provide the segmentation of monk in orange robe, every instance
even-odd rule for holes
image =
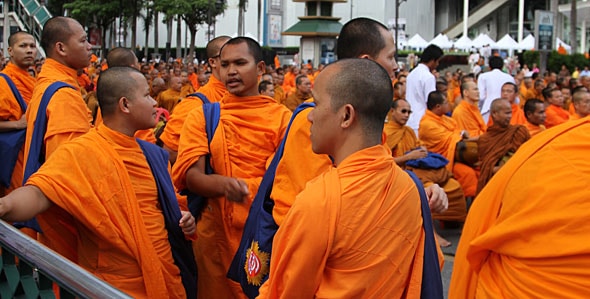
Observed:
[[[188,79],[194,90],[197,90],[202,86],[199,84],[198,75],[195,71],[195,68],[193,64],[191,63],[190,62],[187,66],[187,69]]]
[[[420,121],[419,132],[420,139],[422,143],[428,150],[443,155],[448,160],[447,169],[453,172],[453,176],[462,186],[463,192],[466,197],[474,197],[476,192],[477,184],[477,175],[474,169],[469,166],[454,160],[457,143],[464,139],[474,141],[474,139],[469,137],[469,133],[461,130],[455,120],[445,115],[450,109],[449,104],[442,93],[438,92],[431,92],[428,97],[427,110],[424,116]]]
[[[168,89],[159,94],[156,100],[158,103],[158,107],[164,108],[172,114],[175,107],[182,99],[181,94],[182,86],[181,77],[171,77],[170,80]]]
[[[564,99],[559,89],[553,89],[547,88],[542,92],[545,97],[545,102],[548,103],[545,113],[546,113],[545,127],[550,128],[557,125],[561,124],[569,120],[570,116],[569,112],[563,108]]]
[[[476,82],[467,82],[462,85],[462,93],[463,99],[453,111],[452,117],[457,123],[460,129],[468,132],[470,137],[474,138],[484,133],[487,127],[478,108],[479,96],[479,91]]]
[[[496,99],[491,103],[490,110],[491,116],[494,120],[494,124],[489,128],[487,132],[481,135],[478,141],[478,153],[481,164],[477,192],[479,193],[496,172],[507,162],[523,143],[530,139],[530,135],[526,127],[519,125],[510,125],[512,108],[510,102],[504,99]]]
[[[590,115],[590,93],[586,90],[581,89],[576,91],[572,97],[573,105],[572,105],[575,109],[575,113],[571,115],[570,120],[575,120],[586,117],[586,116]]]
[[[166,125],[160,139],[164,144],[163,148],[169,152],[170,156],[170,160],[173,165],[176,160],[179,140],[183,125],[189,112],[202,105],[202,101],[196,97],[186,97],[176,106],[174,111]],[[227,92],[224,83],[219,80],[220,76],[219,54],[221,47],[231,38],[227,36],[220,36],[211,40],[207,45],[206,49],[208,57],[208,62],[212,70],[212,74],[207,83],[197,91],[206,96],[210,102],[220,102]]]
[[[532,99],[527,101],[523,108],[527,121],[524,125],[528,130],[531,137],[532,137],[547,129],[544,125],[546,116],[545,111],[545,104],[540,100],[536,99]]]
[[[309,79],[306,75],[300,75],[296,77],[296,87],[295,91],[290,94],[284,101],[284,105],[292,111],[293,111],[302,103],[306,100],[311,97],[311,89],[312,85]]]
[[[325,297],[375,297],[396,298],[404,296],[419,297],[422,272],[425,235],[423,229],[418,194],[414,183],[395,163],[389,150],[381,145],[383,122],[389,108],[393,94],[388,74],[375,63],[367,59],[341,60],[330,65],[318,76],[314,97],[317,106],[308,115],[311,126],[311,138],[313,151],[319,154],[327,154],[334,158],[334,167],[310,182],[298,196],[274,238],[269,280],[261,287],[259,298],[278,298],[295,294],[302,298]],[[368,98],[374,104],[367,110],[356,110]],[[349,112],[353,115],[345,121],[337,121]],[[381,274],[396,272],[394,277]],[[362,193],[365,200],[356,200]],[[304,263],[297,257],[306,257]],[[342,78],[347,69],[349,74]]]
[[[82,26],[74,19],[63,17],[55,17],[47,21],[43,29],[42,40],[55,41],[44,48],[47,58],[39,75],[34,89],[31,101],[26,114],[27,126],[24,155],[24,165],[26,165],[29,154],[34,126],[42,96],[50,84],[59,81],[67,83],[74,88],[61,88],[53,95],[46,109],[47,119],[46,131],[44,137],[45,159],[49,158],[58,147],[66,142],[82,135],[89,131],[91,124],[91,114],[82,97],[77,82],[77,70],[88,66],[91,53],[91,46],[87,41],[80,45],[80,40],[86,40],[86,33]],[[66,223],[72,223],[71,216],[62,210],[60,215],[53,219],[52,225],[57,229],[53,232],[47,231],[39,235],[39,241],[72,261],[77,262],[77,253],[73,247],[77,242],[77,228]],[[60,44],[64,43],[70,45],[63,50]],[[55,221],[55,219],[62,219],[65,221]]]
[[[590,189],[586,186],[590,175],[590,161],[587,157],[587,146],[590,142],[590,119],[567,122],[526,142],[511,159],[492,179],[482,191],[470,209],[457,251],[448,298],[585,298],[590,288],[590,280],[587,270],[590,265],[590,248],[585,240],[590,239],[590,200]],[[575,180],[571,175],[575,168]],[[556,161],[556,152],[559,156]]]
[[[225,42],[220,52],[221,77],[229,92],[220,101],[220,119],[210,145],[205,130],[206,126],[202,107],[198,107],[188,114],[180,137],[178,158],[173,168],[173,178],[178,190],[187,190],[208,198],[208,206],[202,214],[197,227],[198,240],[194,246],[199,273],[198,282],[198,297],[203,298],[215,297],[224,298],[245,298],[240,285],[226,278],[227,271],[240,242],[244,225],[253,199],[266,169],[267,162],[275,151],[284,135],[291,114],[289,110],[268,97],[259,95],[257,77],[263,73],[265,68],[259,44],[250,38],[238,37]],[[205,156],[211,154],[211,164],[216,174],[205,175]],[[274,117],[259,117],[262,115]]]
[[[149,90],[147,82],[141,72],[129,68],[111,67],[102,74],[98,90],[99,98],[103,102],[104,124],[75,140],[60,146],[37,172],[28,179],[26,186],[16,190],[10,195],[0,200],[0,216],[5,219],[23,221],[36,215],[44,232],[52,231],[57,209],[61,209],[72,217],[71,225],[77,227],[79,234],[78,242],[71,244],[76,249],[79,265],[134,298],[187,298],[181,279],[179,267],[175,264],[162,210],[158,200],[159,193],[153,173],[140,146],[133,136],[135,130],[153,126],[155,121],[151,116],[156,102],[148,96]],[[178,212],[176,222],[187,236],[195,232],[195,220],[189,212]],[[179,205],[172,192],[171,205]],[[172,187],[168,172],[168,183]]]
[[[275,89],[275,94],[274,98],[278,103],[283,104],[286,98],[285,90],[284,90],[282,86],[284,81],[284,76],[280,74],[274,73],[272,75],[273,77],[273,81]]]
[[[295,78],[299,75],[300,71],[299,67],[295,66],[291,66],[288,72],[284,75],[284,79],[283,84],[282,86],[285,91],[286,94],[289,95],[293,92],[295,92],[296,86]]]
[[[2,71],[2,73],[8,76],[12,81],[26,104],[28,105],[31,99],[34,86],[36,79],[29,74],[27,70],[30,66],[34,65],[34,60],[37,54],[36,44],[33,36],[25,32],[18,32],[11,35],[8,39],[8,52],[10,55],[10,61]],[[8,131],[25,129],[27,125],[25,114],[4,78],[0,78],[0,131]],[[0,195],[9,193],[16,188],[22,185],[24,166],[24,148],[21,148],[15,165],[12,174],[9,186],[0,186]]]
[[[510,120],[510,125],[524,125],[526,122],[526,120],[523,109],[516,103],[516,98],[518,94],[517,92],[517,88],[516,84],[509,82],[503,84],[501,91],[501,98],[509,101],[511,105],[512,112],[512,116]],[[494,122],[490,116],[487,126],[488,128],[492,126]]]
[[[182,72],[181,70],[181,77],[180,75],[182,85],[180,94],[181,96],[181,98],[185,98],[186,96],[195,92],[195,90],[188,78],[188,72],[183,70]]]
[[[544,100],[542,92],[545,87],[545,85],[544,80],[540,79],[538,79],[534,81],[534,87],[528,89],[526,94],[520,99],[522,100],[520,104],[522,107],[526,101],[530,99],[535,99]]]

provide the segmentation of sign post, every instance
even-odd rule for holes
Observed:
[[[539,52],[540,63],[539,67],[542,75],[547,68],[548,53],[553,50],[554,30],[554,23],[555,17],[554,13],[549,11],[535,10],[535,24],[534,28],[535,36],[535,47]]]

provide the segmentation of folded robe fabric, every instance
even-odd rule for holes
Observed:
[[[527,141],[488,183],[472,206],[466,221],[456,255],[448,298],[586,298],[590,287],[590,241],[590,207],[588,182],[590,178],[590,160],[587,156],[590,146],[590,119],[586,117],[551,129]]]

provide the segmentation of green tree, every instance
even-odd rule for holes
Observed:
[[[180,16],[187,26],[190,33],[190,47],[189,56],[191,60],[194,57],[194,53],[196,34],[200,25],[208,23],[218,15],[223,13],[226,8],[226,0],[155,0],[155,8],[159,11],[165,12],[171,19],[175,15],[180,15]]]

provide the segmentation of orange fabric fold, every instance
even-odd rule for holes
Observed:
[[[547,129],[563,123],[568,121],[570,117],[570,115],[568,111],[559,106],[558,106],[551,104],[546,107],[546,119],[544,124]]]
[[[482,134],[486,131],[487,127],[482,117],[477,105],[470,104],[465,101],[461,101],[457,107],[453,110],[452,118],[457,122],[459,129],[468,131],[470,137],[476,137]]]
[[[0,78],[0,121],[17,121],[22,117],[23,112],[6,81],[2,78]],[[2,72],[10,77],[25,102],[28,106],[30,102],[36,79],[30,75],[27,71],[21,69],[12,63],[8,63]],[[24,175],[24,145],[20,150],[12,175],[10,185],[6,190],[6,194],[21,186]]]
[[[180,98],[184,98],[188,95],[195,92],[195,90],[191,83],[189,82],[186,83],[186,84],[182,86],[180,94]]]
[[[344,298],[367,297],[399,298],[405,296],[409,298],[418,298],[420,294],[424,248],[424,237],[419,196],[414,184],[407,174],[396,165],[389,150],[380,145],[358,151],[346,158],[337,168],[333,168],[310,182],[298,196],[274,239],[269,280],[262,286],[259,298],[290,297],[293,293],[302,298]],[[395,273],[396,279],[392,278],[382,273]]]
[[[402,126],[392,120],[391,120],[384,124],[384,131],[386,135],[386,140],[387,145],[391,150],[394,157],[403,156],[405,152],[413,149],[419,146],[419,142],[414,132],[410,127],[406,126]]]
[[[175,107],[181,100],[182,99],[180,91],[176,91],[171,89],[167,89],[159,94],[156,100],[158,104],[158,107],[164,108],[165,109],[171,113],[172,113]]]
[[[145,141],[155,144],[157,140],[154,134],[154,130],[150,128],[151,129],[140,130],[136,131],[134,135],[134,137],[138,138]]]
[[[272,98],[264,96],[238,97],[229,93],[220,101],[220,121],[210,146],[212,167],[216,174],[242,179],[247,183],[250,194],[246,201],[241,203],[231,202],[224,198],[213,198],[209,200],[208,207],[203,213],[197,227],[198,242],[194,246],[199,273],[198,290],[199,296],[204,298],[213,294],[221,298],[244,297],[240,285],[226,278],[227,271],[240,242],[244,225],[252,202],[266,169],[268,161],[275,151],[284,135],[291,113],[283,106],[275,102]],[[188,114],[180,136],[178,157],[173,169],[174,182],[179,191],[186,188],[186,172],[202,156],[209,153],[209,149],[202,107],[198,107]]]
[[[56,210],[61,210],[74,217],[70,225],[76,228],[78,232],[77,242],[73,244],[76,248],[79,264],[86,269],[117,288],[136,298],[182,298],[186,296],[181,282],[179,268],[174,264],[164,225],[164,219],[157,203],[157,188],[147,161],[135,139],[111,130],[103,125],[79,138],[61,146],[33,176],[28,180],[27,185],[37,186],[55,205],[37,217],[46,237],[53,238],[63,232],[53,225]],[[90,157],[103,157],[99,159],[87,159]]]
[[[283,104],[292,111],[293,111],[302,103],[310,97],[306,97],[299,95],[296,91],[292,93],[284,100]]]
[[[285,92],[282,86],[276,85],[275,86],[274,92],[275,90],[274,98],[279,104],[283,104],[286,98]]]
[[[165,145],[174,151],[178,151],[178,146],[181,130],[188,114],[196,108],[201,106],[202,102],[199,98],[193,97],[186,97],[174,109],[174,113],[172,113],[160,138]],[[202,93],[207,97],[210,102],[219,102],[221,99],[227,92],[225,85],[212,75],[207,84],[200,88],[198,92]]]
[[[527,121],[524,125],[527,129],[529,132],[531,137],[533,137],[539,133],[547,129],[546,128],[543,124],[537,126]]]
[[[488,183],[470,209],[457,251],[448,298],[586,298],[590,287],[590,276],[587,270],[590,266],[590,242],[582,241],[590,239],[590,200],[590,190],[586,187],[590,174],[590,161],[587,157],[587,146],[590,142],[590,118],[569,122],[529,140],[523,145],[506,165]],[[574,176],[569,169],[575,169]]]

